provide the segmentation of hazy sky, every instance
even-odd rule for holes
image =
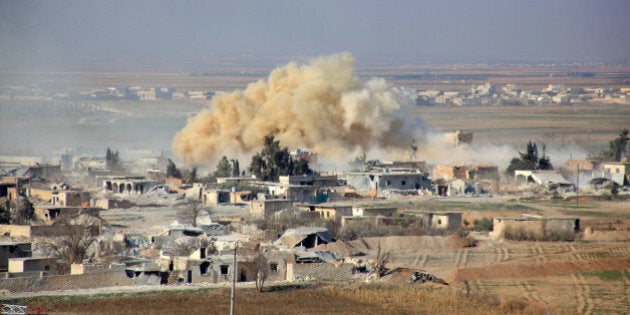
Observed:
[[[504,0],[470,1],[344,1],[338,0],[296,1],[83,1],[54,0],[48,1],[0,0],[0,57],[5,62],[112,58],[126,57],[139,58],[193,59],[231,54],[264,55],[311,55],[345,51],[360,55],[368,55],[433,57],[482,58],[531,57],[561,60],[579,57],[630,60],[630,0],[574,0],[516,1]]]

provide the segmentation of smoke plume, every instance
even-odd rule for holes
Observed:
[[[318,153],[321,158],[329,160],[348,160],[359,152],[394,152],[408,149],[412,139],[422,142],[425,126],[417,114],[410,114],[414,101],[402,90],[389,85],[384,79],[376,78],[365,81],[358,78],[355,72],[354,59],[348,52],[314,59],[302,66],[293,62],[273,70],[267,78],[250,84],[243,90],[238,90],[228,93],[218,93],[211,101],[211,106],[190,119],[185,127],[177,133],[173,141],[173,149],[178,158],[189,164],[204,165],[217,161],[223,155],[242,156],[251,154],[261,148],[265,134],[273,134],[281,144],[290,148],[305,147]]]

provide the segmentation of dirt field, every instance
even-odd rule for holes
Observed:
[[[578,156],[579,151],[575,151],[573,145],[595,153],[608,147],[608,141],[612,140],[623,128],[629,128],[630,106],[596,105],[553,106],[499,107],[419,107],[416,112],[432,127],[444,131],[464,130],[475,133],[473,143],[477,145],[489,144],[500,145],[504,144],[511,145],[521,150],[529,140],[545,144],[552,149],[574,150],[576,160],[584,156]]]
[[[399,284],[408,282],[410,272],[417,270],[425,270],[445,280],[450,284],[448,294],[461,294],[466,291],[466,282],[471,293],[477,296],[491,296],[503,302],[516,300],[539,306],[569,313],[630,313],[630,231],[630,200],[599,201],[583,197],[578,208],[574,201],[548,200],[521,201],[504,197],[491,198],[431,198],[415,202],[401,201],[410,211],[421,210],[439,210],[464,211],[464,220],[471,222],[476,219],[519,215],[523,213],[542,213],[552,216],[570,215],[580,217],[584,232],[581,241],[569,242],[544,242],[512,241],[492,238],[481,232],[475,232],[471,235],[478,241],[477,247],[468,247],[455,236],[407,236],[367,238],[345,243],[336,243],[320,246],[319,250],[330,250],[341,256],[364,254],[373,257],[378,247],[391,254],[388,268],[396,271],[383,278],[382,282]],[[140,208],[141,212],[134,215],[127,210],[109,211],[103,215],[110,221],[146,229],[166,218],[174,219],[174,211]],[[316,289],[290,294],[305,294],[305,298],[323,295]],[[375,309],[374,314],[390,309],[386,307]],[[270,293],[275,300],[276,296],[290,293]],[[393,309],[398,312],[411,312],[407,309]],[[324,302],[320,307],[329,306]],[[305,308],[304,313],[312,313]]]

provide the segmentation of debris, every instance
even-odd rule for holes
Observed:
[[[429,282],[441,284],[448,285],[443,279],[435,277],[435,276],[429,273],[422,271],[417,271],[412,273],[410,277],[412,283],[413,282],[417,282],[422,283]]]

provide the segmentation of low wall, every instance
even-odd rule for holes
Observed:
[[[135,284],[136,280],[128,277],[124,271],[117,270],[79,275],[65,275],[44,277],[0,279],[0,290],[7,290],[14,293],[22,292],[45,291],[51,291],[77,289],[84,289],[104,287],[125,286],[130,286]]]
[[[316,279],[322,281],[346,281],[351,280],[355,266],[352,264],[346,263],[338,264],[338,265],[330,263],[313,263],[295,264],[289,263],[287,266],[287,280],[291,281],[312,280]]]
[[[0,224],[0,235],[8,235],[11,237],[23,237],[30,238],[31,236],[31,226],[29,225],[18,225]]]

